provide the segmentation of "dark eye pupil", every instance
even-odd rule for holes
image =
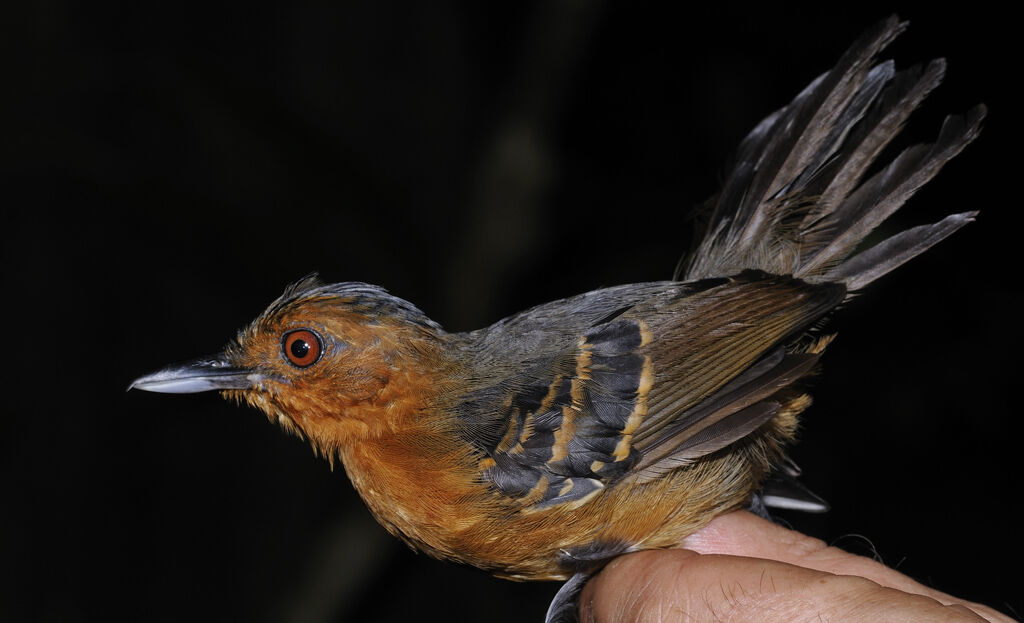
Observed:
[[[290,348],[291,354],[298,359],[304,358],[309,352],[311,347],[305,340],[297,339],[291,344]]]

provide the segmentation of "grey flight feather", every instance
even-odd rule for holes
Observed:
[[[946,67],[943,60],[897,72],[891,60],[873,64],[876,55],[907,27],[894,16],[880,23],[854,44],[833,69],[816,79],[788,105],[766,118],[741,142],[736,163],[720,195],[711,202],[711,217],[701,242],[683,264],[676,277],[686,280],[733,274],[748,268],[797,277],[811,283],[842,282],[853,292],[920,253],[972,219],[963,217],[945,220],[933,226],[911,229],[869,250],[849,258],[861,242],[979,134],[986,108],[978,105],[964,117],[948,116],[935,143],[907,148],[879,172],[863,182],[865,174],[927,94],[941,82]]]

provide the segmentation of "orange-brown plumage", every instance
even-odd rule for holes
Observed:
[[[744,139],[722,193],[709,203],[710,215],[704,237],[675,280],[607,288],[542,305],[469,333],[449,334],[412,305],[376,287],[358,283],[323,284],[308,278],[289,288],[220,355],[139,378],[132,386],[164,392],[218,391],[263,410],[272,421],[305,438],[330,462],[338,458],[374,516],[395,535],[433,556],[461,561],[513,579],[571,579],[554,603],[548,619],[571,615],[572,596],[588,575],[621,552],[673,546],[717,515],[752,503],[773,469],[785,469],[784,446],[793,439],[799,413],[811,403],[798,382],[814,369],[831,336],[815,335],[821,319],[855,292],[971,221],[974,213],[954,214],[934,224],[908,230],[855,254],[858,243],[977,135],[985,109],[947,119],[935,144],[912,147],[877,174],[864,180],[865,172],[910,113],[942,78],[942,62],[897,73],[891,63],[872,64],[875,55],[905,27],[894,18],[877,25],[792,103],[767,118]]]

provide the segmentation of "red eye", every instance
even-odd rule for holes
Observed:
[[[309,367],[318,361],[323,351],[321,338],[315,333],[304,328],[286,333],[283,337],[282,342],[283,351],[288,360],[294,365],[301,368]]]

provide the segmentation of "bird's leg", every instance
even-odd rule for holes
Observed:
[[[545,623],[576,623],[578,619],[578,603],[579,597],[587,581],[593,574],[592,570],[585,572],[578,572],[562,585],[550,604],[546,614]]]

